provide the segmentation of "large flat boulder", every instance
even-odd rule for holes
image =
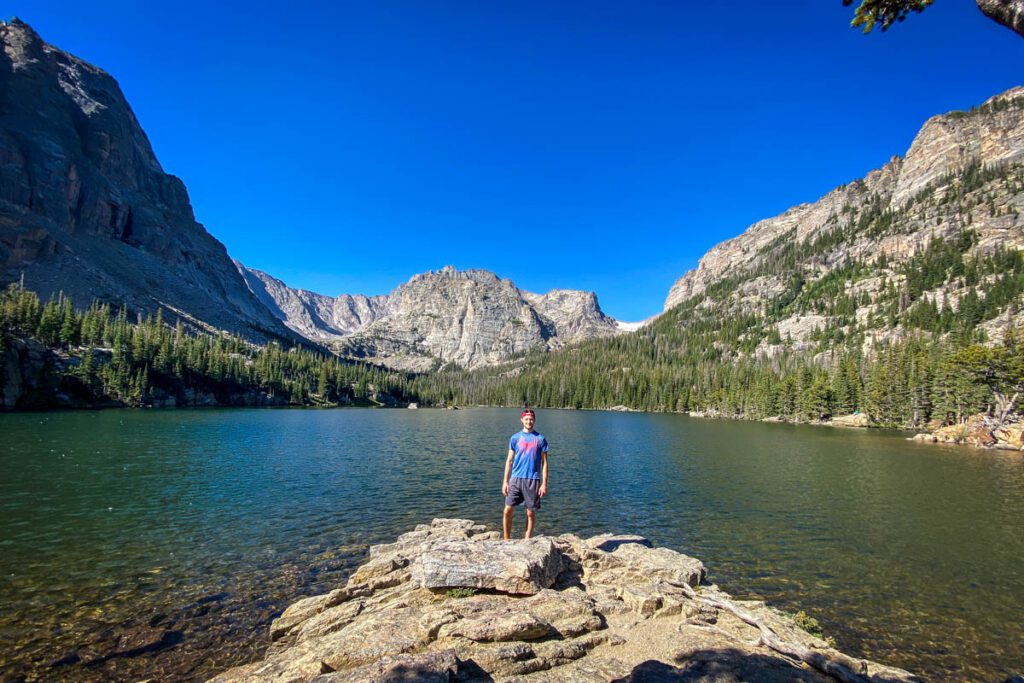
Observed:
[[[645,578],[650,582],[659,579],[696,586],[706,577],[706,568],[700,560],[680,553],[668,548],[648,548],[638,544],[632,543],[619,546],[612,553],[613,557],[622,561],[627,571],[639,579]]]
[[[472,588],[492,590],[517,595],[532,595],[552,585],[562,569],[561,555],[551,539],[543,537],[513,541],[493,540],[478,541],[470,540],[457,540],[432,544],[413,561],[412,568],[412,580],[416,585],[433,590],[453,588]]]

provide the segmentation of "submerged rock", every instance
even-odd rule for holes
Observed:
[[[217,683],[269,681],[558,681],[599,682],[617,680],[780,680],[917,681],[909,672],[846,656],[797,626],[792,618],[759,602],[737,601],[704,580],[707,571],[699,560],[665,548],[654,548],[641,536],[607,535],[584,539],[571,535],[505,542],[472,521],[439,519],[400,536],[395,543],[371,547],[370,559],[353,574],[345,587],[292,604],[271,627],[272,644],[262,661],[228,670],[213,679]]]

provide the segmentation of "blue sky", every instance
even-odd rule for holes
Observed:
[[[489,269],[534,292],[567,287],[596,291],[605,312],[623,320],[640,320],[660,311],[670,286],[714,244],[739,234],[752,223],[818,197],[905,152],[923,121],[933,114],[969,107],[1024,80],[1024,40],[981,15],[972,0],[943,0],[887,32],[866,36],[848,26],[853,12],[838,0],[721,3],[629,0],[292,2],[130,2],[35,0],[4,4],[6,16],[18,15],[51,43],[101,67],[117,78],[165,169],[186,182],[198,220],[238,259],[296,286],[328,294],[384,294],[417,273],[448,265]]]

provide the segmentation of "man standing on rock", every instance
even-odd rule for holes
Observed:
[[[503,515],[503,536],[506,540],[510,539],[514,507],[525,503],[527,519],[525,538],[530,538],[534,529],[535,513],[541,506],[541,498],[546,495],[548,479],[548,443],[543,435],[534,430],[535,414],[532,409],[524,408],[520,417],[523,429],[511,437],[504,470],[502,492],[505,497],[505,505]]]

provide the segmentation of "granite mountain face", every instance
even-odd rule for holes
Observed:
[[[953,112],[930,118],[919,131],[905,157],[897,157],[865,177],[835,189],[816,202],[793,207],[781,215],[758,222],[738,236],[714,247],[670,289],[664,311],[688,304],[679,324],[704,315],[750,316],[751,335],[762,353],[786,340],[801,345],[860,332],[868,333],[867,343],[902,335],[908,328],[930,329],[943,314],[958,315],[965,302],[982,310],[976,321],[995,339],[1008,324],[1024,322],[1020,297],[1004,279],[1021,276],[998,266],[1024,247],[1024,88],[1016,87],[967,112]]]
[[[553,350],[575,341],[620,333],[618,322],[602,313],[594,293],[572,290],[556,290],[540,295],[520,290],[510,281],[485,270],[458,271],[450,267],[417,275],[385,296],[342,295],[334,298],[302,290],[292,289],[268,274],[237,264],[251,289],[288,327],[310,339],[330,345],[342,356],[370,361],[405,371],[427,371],[449,364],[472,368],[495,364],[537,348]]]
[[[164,172],[116,81],[107,73],[44,42],[28,25],[16,19],[0,25],[0,276],[4,282],[21,281],[44,298],[61,290],[83,308],[97,298],[142,314],[165,309],[165,319],[182,318],[194,327],[232,331],[257,342],[276,337],[328,342],[341,354],[408,370],[424,370],[450,363],[472,367],[503,360],[539,346],[554,349],[569,341],[618,332],[616,322],[602,313],[593,294],[559,289],[542,296],[525,292],[485,271],[456,272],[452,269],[416,276],[387,296],[326,296],[289,288],[271,276],[233,264],[223,245],[196,222],[183,182]]]
[[[16,20],[0,25],[0,277],[5,283],[20,280],[44,297],[63,289],[81,307],[98,298],[142,313],[163,309],[200,327],[234,331],[254,340],[302,337],[332,346],[341,356],[368,360],[403,370],[426,371],[451,364],[479,369],[537,349],[556,350],[571,342],[616,334],[627,328],[602,313],[594,294],[567,289],[532,295],[487,271],[446,269],[418,275],[386,296],[329,296],[293,289],[268,275],[231,262],[223,245],[196,222],[183,183],[163,170],[115,80],[105,72],[43,42],[27,24]],[[1014,88],[967,112],[953,112],[928,119],[905,155],[811,203],[754,224],[740,235],[713,248],[670,289],[663,316],[642,334],[657,337],[661,328],[714,323],[716,338],[701,345],[727,359],[736,352],[772,355],[788,348],[827,350],[829,341],[863,334],[865,346],[916,329],[946,333],[957,315],[996,339],[1008,325],[1022,322],[1020,255],[1024,241],[1024,88]]]
[[[715,247],[673,287],[662,314],[626,339],[594,339],[560,351],[451,381],[440,397],[462,403],[514,404],[525,400],[535,404],[596,409],[621,408],[747,418],[817,422],[832,416],[854,417],[852,424],[921,428],[933,420],[962,423],[973,414],[1011,405],[1020,344],[1007,330],[1024,322],[1024,90],[1016,87],[965,112],[953,112],[927,120],[906,155],[818,200],[757,223],[738,236]],[[992,432],[978,437],[990,444],[998,439]]]
[[[289,288],[285,283],[262,271],[248,268],[235,260],[235,265],[250,289],[272,314],[294,331],[309,339],[331,342],[346,337],[385,314],[387,300],[385,296],[368,297],[360,295],[331,297],[306,290]]]
[[[107,73],[44,42],[30,26],[16,19],[0,25],[0,276],[4,282],[23,281],[44,298],[62,289],[81,308],[98,298],[143,313],[166,309],[166,318],[180,317],[196,326],[233,331],[257,340],[276,337],[295,338],[251,293],[221,244],[195,220],[184,183],[164,172],[116,81]]]

